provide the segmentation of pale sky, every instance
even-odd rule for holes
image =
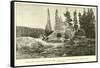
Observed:
[[[65,19],[64,14],[65,13],[67,9],[65,8],[68,8],[68,12],[69,10],[73,19],[73,13],[76,9],[77,12],[81,12],[82,13],[83,12],[83,8],[93,8],[94,13],[96,16],[96,7],[92,7],[80,6],[64,5],[50,4],[42,4],[28,3],[20,2],[16,2],[15,5],[15,20],[16,26],[22,26],[34,28],[43,28],[44,29],[47,22],[47,9],[49,8],[50,13],[50,17],[52,28],[54,27],[55,21],[55,12],[57,8],[58,10],[59,16],[61,16],[64,22]]]

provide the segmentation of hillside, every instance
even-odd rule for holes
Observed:
[[[60,57],[76,56],[77,56],[95,55],[95,39],[91,39],[87,38],[84,36],[76,35],[73,39],[69,40],[59,41],[59,39],[58,37],[55,41],[54,38],[56,36],[53,36],[53,41],[49,41],[49,43],[47,40],[43,40],[40,38],[39,38],[41,34],[43,34],[46,32],[42,29],[35,28],[21,27],[16,27],[17,36],[16,41],[16,58],[19,59],[37,58],[45,58]]]
[[[39,34],[44,34],[44,29],[36,28],[31,28],[27,27],[17,26],[16,29],[16,36],[18,37],[23,36],[27,36],[37,38],[41,35]]]

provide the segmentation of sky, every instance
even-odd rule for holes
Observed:
[[[90,8],[92,8],[94,12],[94,15],[96,15],[96,8],[95,7],[81,6],[66,5],[62,5],[52,4],[43,4],[29,3],[20,2],[16,2],[15,5],[15,20],[16,26],[22,26],[34,28],[40,28],[45,29],[45,26],[47,22],[47,9],[49,8],[50,13],[50,17],[52,28],[54,28],[55,22],[55,12],[57,8],[58,12],[58,15],[61,16],[63,21],[65,21],[64,13],[68,10],[70,12],[72,19],[73,17],[73,13],[76,9],[77,13],[81,12],[79,13],[83,13],[83,8],[87,8],[85,9]]]

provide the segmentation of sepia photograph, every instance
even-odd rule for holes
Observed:
[[[31,2],[33,3],[27,2],[14,2],[14,38],[15,46],[14,44],[15,52],[15,60],[36,59],[44,59],[48,58],[51,59],[53,58],[74,57],[91,56],[95,56],[96,58],[97,52],[97,7],[95,6],[76,5],[55,4],[47,3],[48,4],[42,3],[37,3]],[[78,62],[77,60],[76,58],[76,62]],[[87,61],[84,62],[88,62],[88,59]],[[70,61],[69,62],[70,64]]]

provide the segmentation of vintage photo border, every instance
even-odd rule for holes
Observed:
[[[11,14],[10,12],[11,16],[10,20],[11,19],[10,31],[11,29],[10,34],[10,45],[11,43],[10,50],[10,66],[13,67],[24,67],[35,66],[39,66],[52,65],[66,64],[71,64],[84,63],[97,62],[98,62],[98,6],[96,5],[86,5],[76,4],[72,4],[58,3],[54,3],[46,2],[42,2],[28,1],[11,1],[10,5],[11,3],[10,7],[11,11],[10,10]],[[45,4],[51,4],[64,5],[70,5],[81,6],[85,6],[96,7],[96,21],[97,19],[96,23],[96,27],[97,25],[96,30],[96,41],[97,39],[96,44],[96,61],[91,61],[87,62],[89,61],[85,62],[77,62],[69,63],[65,63],[51,64],[47,64],[35,65],[31,65],[17,66],[15,64],[15,58],[14,60],[15,54],[15,45],[14,47],[15,42],[14,39],[15,41],[14,37],[15,33],[14,32],[14,27],[15,29],[14,24],[15,24],[14,21],[15,21],[14,18],[14,8],[15,10],[14,5],[15,2],[21,2],[25,3],[23,2],[28,3],[35,3],[40,4],[38,3]]]

